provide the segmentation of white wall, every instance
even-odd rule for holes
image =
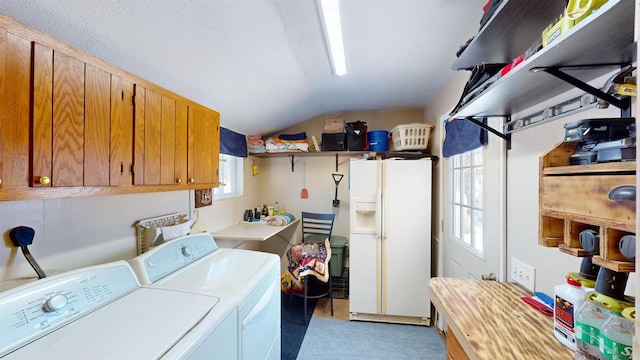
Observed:
[[[36,275],[19,250],[14,248],[8,234],[16,226],[31,226],[36,232],[33,244],[28,249],[45,272],[60,271],[117,260],[126,260],[136,255],[137,248],[135,223],[139,220],[177,212],[189,214],[189,208],[193,209],[193,191],[185,191],[61,199],[0,202],[0,231],[2,232],[3,246],[0,252],[0,281],[25,277],[32,277]],[[250,162],[245,161],[245,193],[244,197],[216,201],[210,206],[199,208],[200,222],[207,227],[210,232],[235,224],[242,220],[243,209],[254,206],[258,201],[257,179],[250,177]],[[219,246],[257,249],[262,245],[251,242],[219,241]]]
[[[26,261],[20,251],[13,246],[9,236],[10,230],[17,226],[28,226],[36,230],[33,245],[29,246],[30,251],[44,271],[61,271],[121,259],[127,259],[136,255],[135,222],[138,220],[178,212],[189,213],[188,191],[178,191],[158,194],[143,194],[61,199],[0,202],[0,230],[3,234],[4,246],[0,253],[0,279],[9,279],[26,276],[30,277],[35,274]]]

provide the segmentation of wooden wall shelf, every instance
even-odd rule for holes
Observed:
[[[561,252],[578,257],[593,256],[581,248],[579,233],[586,229],[593,229],[599,233],[600,241],[599,255],[593,257],[594,263],[614,271],[631,272],[635,271],[635,263],[627,260],[618,249],[618,243],[622,236],[635,233],[636,225],[636,201],[616,201],[608,198],[609,191],[619,185],[636,185],[636,161],[569,166],[569,157],[576,149],[576,143],[560,143],[540,158],[539,244],[548,247],[558,247]]]

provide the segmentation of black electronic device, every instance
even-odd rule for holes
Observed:
[[[599,118],[595,119],[587,119],[565,124],[565,133],[564,142],[607,141],[622,139],[630,136],[630,126],[635,123],[635,118]]]

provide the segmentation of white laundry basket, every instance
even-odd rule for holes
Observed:
[[[430,131],[434,126],[429,124],[417,123],[413,123],[409,124],[397,125],[391,132],[393,150],[399,151],[408,150],[424,150],[427,148],[429,139]]]

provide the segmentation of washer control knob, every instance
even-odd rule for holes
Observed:
[[[190,247],[186,246],[182,248],[182,254],[187,257],[191,256],[192,255],[192,251],[191,251]]]
[[[55,295],[50,298],[46,300],[43,306],[43,310],[46,312],[52,312],[57,311],[63,308],[67,305],[68,301],[67,297],[65,295],[59,294]]]

